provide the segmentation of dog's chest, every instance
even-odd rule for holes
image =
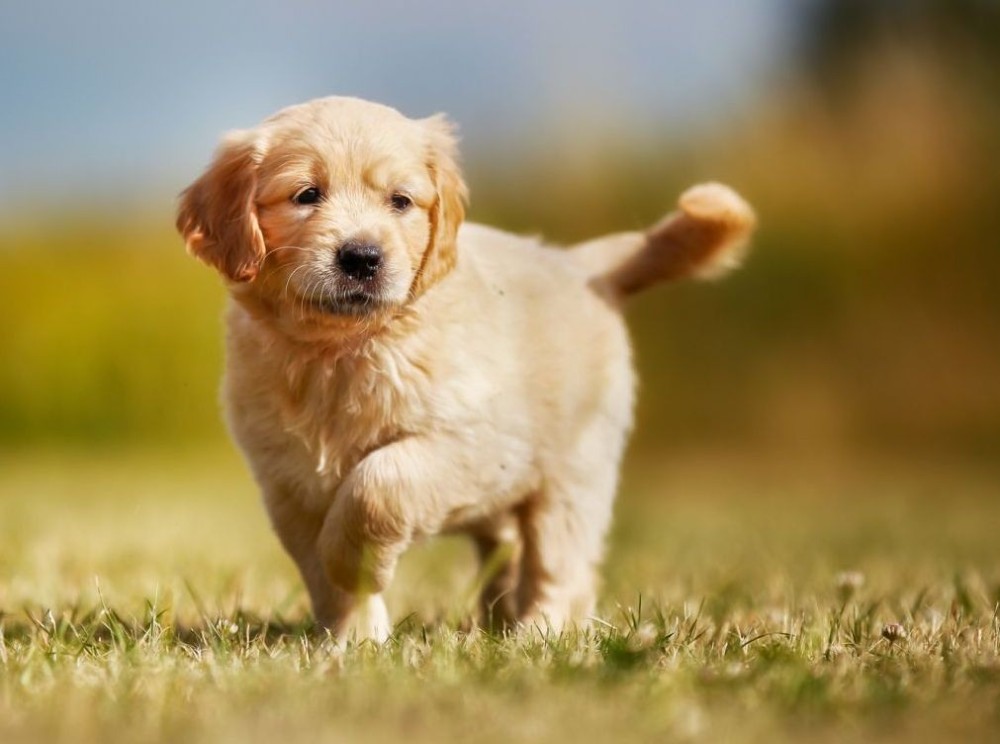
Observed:
[[[432,417],[430,379],[420,357],[409,350],[373,344],[359,353],[325,355],[306,361],[294,361],[284,366],[279,405],[282,429],[297,445],[298,457],[309,461],[296,468],[314,489],[328,494],[367,453],[402,435],[423,429]]]

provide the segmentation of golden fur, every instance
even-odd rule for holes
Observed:
[[[620,460],[631,425],[634,384],[628,337],[619,307],[626,295],[656,281],[720,273],[738,259],[755,222],[752,211],[732,190],[716,184],[698,186],[682,195],[679,211],[647,232],[606,236],[566,250],[463,221],[466,195],[451,128],[442,116],[413,121],[384,106],[346,98],[326,98],[285,109],[256,128],[227,136],[209,169],[183,193],[176,223],[192,253],[221,272],[230,288],[224,396],[229,427],[254,473],[276,532],[304,576],[317,620],[343,639],[352,619],[358,636],[385,639],[392,628],[380,593],[392,579],[398,556],[416,539],[450,530],[471,534],[486,565],[494,555],[506,556],[482,595],[484,612],[495,622],[543,622],[554,628],[587,618],[595,603],[596,575],[612,510]],[[382,259],[376,278],[356,281],[338,262],[347,243],[378,245]],[[297,203],[311,186],[322,195],[316,203]]]

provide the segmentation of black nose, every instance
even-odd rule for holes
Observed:
[[[382,262],[383,253],[380,247],[375,245],[355,243],[347,243],[340,248],[337,255],[337,263],[342,272],[349,277],[359,280],[371,279],[377,274]]]

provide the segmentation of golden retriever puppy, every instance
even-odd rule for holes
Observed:
[[[228,134],[208,169],[181,196],[177,224],[190,252],[222,273],[230,291],[224,401],[229,427],[253,472],[277,535],[302,572],[317,621],[342,639],[353,629],[359,638],[387,639],[392,627],[380,594],[392,579],[399,557],[415,539],[452,530],[471,535],[486,565],[496,565],[483,595],[483,611],[495,622],[522,621],[556,629],[587,618],[594,608],[596,583],[624,447],[632,422],[634,380],[622,303],[626,296],[658,281],[718,274],[737,262],[755,222],[751,208],[731,190],[718,184],[697,186],[680,197],[680,209],[648,231],[606,236],[566,250],[463,221],[466,196],[451,126],[442,115],[414,121],[385,106],[348,98],[326,98],[287,108],[253,129]]]

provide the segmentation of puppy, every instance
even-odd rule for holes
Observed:
[[[681,195],[679,210],[649,230],[602,237],[566,250],[463,221],[467,191],[458,167],[453,129],[442,115],[414,121],[385,106],[348,98],[325,98],[284,109],[254,129],[228,134],[206,172],[182,193],[176,224],[191,253],[223,274],[230,292],[224,398],[228,426],[253,471],[275,531],[303,575],[317,621],[342,639],[352,631],[359,637],[385,641],[392,629],[381,594],[392,579],[399,557],[415,539],[454,530],[470,535],[491,575],[482,596],[483,611],[495,623],[538,623],[553,630],[587,618],[595,606],[596,579],[633,409],[634,379],[622,306],[625,297],[659,281],[718,275],[738,262],[755,223],[753,212],[731,189],[715,184],[698,186]]]

